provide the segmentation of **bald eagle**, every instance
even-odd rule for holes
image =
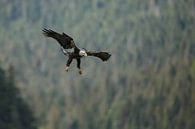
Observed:
[[[82,70],[80,66],[82,57],[91,56],[97,57],[103,61],[107,61],[111,56],[112,55],[108,52],[103,52],[89,51],[85,50],[87,49],[79,48],[76,46],[74,41],[73,38],[68,35],[64,33],[61,34],[54,31],[53,30],[44,28],[42,31],[43,31],[43,33],[46,37],[50,37],[55,39],[60,44],[61,48],[62,51],[64,55],[68,56],[68,58],[67,62],[65,66],[65,69],[68,73],[69,67],[74,58],[77,62],[77,67],[79,70],[79,74],[82,74]],[[73,52],[70,52],[66,50],[69,49],[73,49]]]

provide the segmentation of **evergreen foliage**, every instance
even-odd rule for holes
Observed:
[[[0,128],[3,129],[36,129],[35,120],[31,110],[25,101],[20,96],[18,88],[16,88],[14,80],[13,70],[11,67],[9,71],[5,71],[1,69],[0,70],[0,112]]]
[[[2,65],[13,64],[16,70],[16,81],[24,97],[35,111],[35,115],[39,118],[40,125],[40,129],[149,129],[195,129],[195,33],[195,0],[106,0],[35,0],[31,1],[23,0],[0,0],[0,60],[2,60]],[[49,39],[45,39],[41,31],[44,27],[53,29],[59,32],[65,32],[73,37],[78,46],[91,50],[109,50],[113,55],[107,64],[93,58],[84,59],[82,63],[84,70],[84,75],[80,76],[75,72],[74,63],[67,74],[64,70],[64,66],[66,61],[55,40]]]

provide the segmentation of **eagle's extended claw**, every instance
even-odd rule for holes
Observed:
[[[79,69],[79,73],[81,76],[83,72],[82,69]]]
[[[69,67],[65,65],[65,69],[67,73],[69,69]]]

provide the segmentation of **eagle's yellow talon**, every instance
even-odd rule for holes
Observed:
[[[65,66],[65,71],[68,72],[69,68],[68,66]]]
[[[82,75],[83,72],[80,68],[79,70],[79,74]]]

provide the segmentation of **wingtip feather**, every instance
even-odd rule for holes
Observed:
[[[49,37],[50,37],[50,35],[53,31],[50,29],[43,28],[42,31],[44,35],[44,36]]]

